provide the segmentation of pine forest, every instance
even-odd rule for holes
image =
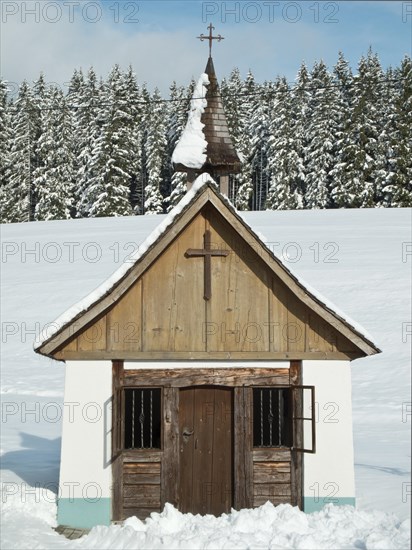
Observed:
[[[311,69],[302,63],[292,84],[282,76],[259,85],[250,71],[243,80],[237,68],[219,84],[231,135],[242,162],[242,171],[230,179],[229,197],[239,210],[398,207],[412,207],[412,60],[406,56],[396,68],[383,69],[377,54],[370,50],[353,71],[342,53],[331,70],[320,60]],[[167,213],[186,192],[186,174],[172,172],[171,155],[184,127],[195,83],[182,87],[173,83],[167,98],[139,83],[131,67],[125,70],[116,65],[104,81],[91,68],[86,72],[75,70],[66,94],[57,85],[48,85],[43,74],[32,85],[24,81],[15,97],[10,97],[8,82],[0,81],[0,196],[1,222],[8,222]]]

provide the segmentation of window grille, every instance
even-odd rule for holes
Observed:
[[[161,389],[134,388],[132,389],[125,389],[125,412],[124,435],[124,449],[161,449]]]
[[[292,407],[290,390],[287,388],[253,388],[253,443],[254,447],[292,447]]]

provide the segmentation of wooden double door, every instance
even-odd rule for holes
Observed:
[[[179,390],[179,445],[180,461],[179,508],[182,512],[219,515],[230,511],[233,504],[233,392],[231,388],[212,386],[183,388]]]

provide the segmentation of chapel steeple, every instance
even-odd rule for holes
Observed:
[[[218,83],[211,54],[213,40],[221,41],[225,38],[220,35],[213,36],[213,27],[210,23],[209,28],[209,35],[202,35],[198,37],[201,41],[209,40],[209,56],[205,70],[209,82],[205,96],[206,104],[201,115],[200,121],[203,126],[202,130],[206,144],[205,158],[202,164],[195,167],[189,162],[185,162],[180,155],[180,162],[174,162],[175,171],[188,173],[188,188],[199,174],[207,172],[220,183],[220,191],[228,196],[229,175],[239,173],[241,168],[241,162],[230,136],[226,118],[222,102]],[[195,97],[194,101],[200,99]]]
[[[207,156],[203,171],[208,171],[212,176],[226,176],[230,174],[234,174],[240,171],[241,163],[229,133],[226,117],[222,103],[218,82],[215,71],[212,57],[209,57],[205,71],[209,78],[210,83],[206,95],[207,105],[200,121],[205,125],[203,130],[207,143]]]

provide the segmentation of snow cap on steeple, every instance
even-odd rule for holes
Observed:
[[[212,58],[209,57],[204,74],[200,78],[194,93],[186,127],[172,155],[172,162],[176,172],[187,172],[189,184],[201,173],[207,172],[216,179],[240,172],[241,162],[231,139],[221,99],[217,78],[215,72]]]

